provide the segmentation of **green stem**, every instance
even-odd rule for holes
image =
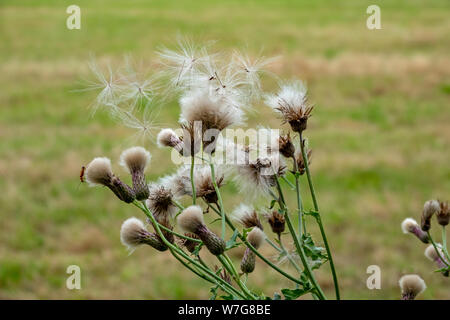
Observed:
[[[165,245],[168,247],[173,255],[173,250],[174,251],[181,256],[187,260],[192,264],[201,270],[206,273],[218,282],[222,284],[237,295],[244,299],[245,299],[245,296],[224,280],[218,276],[208,268],[203,266],[193,259],[182,250],[177,247],[171,243],[166,239],[159,226],[159,225],[153,215],[148,209],[145,203],[141,203],[135,200],[133,204],[142,210],[151,221],[155,227],[157,233]]]
[[[329,245],[327,239],[320,215],[319,208],[312,180],[311,174],[309,168],[308,160],[303,143],[302,132],[299,136],[300,138],[300,146],[303,159],[308,182],[311,195],[315,210],[317,213],[317,221],[319,225],[321,234],[327,253],[328,258],[330,263],[335,290],[337,300],[340,300],[340,294],[337,275],[336,272],[333,259]]]
[[[443,250],[445,254],[447,259],[448,259],[449,262],[450,260],[449,254],[447,248],[446,231],[446,226],[442,226],[442,236]]]
[[[239,238],[251,251],[268,265],[276,271],[288,279],[298,284],[303,284],[302,282],[279,268],[269,260],[266,258],[253,247],[244,237],[239,231],[237,231],[237,235]],[[229,216],[225,216],[226,218],[226,223],[234,233],[237,229],[236,228],[228,217]],[[216,213],[220,215],[220,212],[211,206],[210,208],[212,208]]]
[[[289,253],[285,248],[283,244],[282,245],[281,235],[278,235],[278,238],[282,251],[286,256],[290,262],[299,273],[301,274],[302,272],[301,268],[300,268]]]
[[[162,225],[158,223],[159,227],[164,230],[177,236],[177,237],[181,238],[195,242],[200,243],[202,243],[203,242],[199,239],[197,239],[183,235],[168,228],[163,225]]]
[[[196,203],[196,191],[194,177],[195,158],[195,157],[196,156],[192,155],[191,158],[190,176],[192,191],[192,204],[195,205]]]
[[[443,258],[440,253],[440,249],[439,251],[438,248],[436,244],[432,238],[430,233],[431,232],[427,231],[427,234],[436,252],[438,256],[441,260],[447,267],[447,268],[450,267],[450,266],[446,259]]]
[[[306,255],[304,251],[302,246],[300,245],[299,240],[296,234],[290,219],[290,216],[285,204],[284,196],[277,176],[275,175],[276,182],[279,195],[279,199],[278,202],[280,206],[281,210],[283,210],[285,219],[292,237],[294,241],[294,244],[303,264],[307,276],[310,280],[315,289],[322,300],[326,300],[326,296],[324,294],[315,277],[307,260]]]
[[[223,255],[216,256],[222,264],[227,270],[233,278],[238,285],[239,287],[250,300],[255,300],[255,298],[245,285],[243,285],[240,279],[238,274],[229,258],[224,255]]]
[[[212,182],[217,196],[219,209],[220,209],[220,213],[222,222],[221,227],[222,225],[222,239],[225,239],[226,235],[226,222],[224,208],[222,199],[217,183],[215,176],[214,164],[213,163],[211,159],[211,155],[209,155],[209,161],[211,173]]]
[[[296,160],[294,155],[293,158],[294,173],[295,179],[295,186],[297,199],[298,217],[299,220],[298,225],[299,238],[302,239],[303,231],[306,233],[306,225],[304,219],[303,213],[303,209],[300,192],[299,178],[299,174],[297,161]],[[303,230],[302,232],[302,228],[303,226]]]

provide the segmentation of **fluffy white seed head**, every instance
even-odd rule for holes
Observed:
[[[427,220],[431,218],[433,214],[437,213],[440,209],[440,205],[438,201],[436,200],[430,200],[425,202],[423,210],[423,218]]]
[[[134,250],[138,245],[142,244],[142,240],[145,234],[149,232],[146,230],[144,223],[140,220],[134,217],[133,217],[124,221],[121,227],[120,236],[122,244],[126,246],[130,250]]]
[[[174,147],[178,145],[181,141],[174,131],[175,130],[173,130],[169,128],[166,128],[161,130],[157,136],[157,143],[159,147]]]
[[[440,259],[438,253],[435,249],[433,245],[431,244],[426,248],[424,253],[427,258],[432,261],[436,261],[436,260]],[[442,256],[440,257],[444,257],[444,254],[442,250],[439,246],[437,246],[439,253]]]
[[[122,152],[120,159],[120,165],[124,167],[130,173],[139,171],[144,172],[151,159],[151,154],[147,150],[142,147],[136,146],[138,147],[133,147],[126,150]]]
[[[401,277],[399,281],[399,285],[401,289],[402,294],[405,295],[412,297],[415,297],[426,289],[426,285],[424,281],[420,276],[413,274],[409,275],[405,275]]]
[[[255,227],[248,233],[247,238],[248,242],[257,249],[262,245],[265,239],[265,235],[263,231],[259,228],[257,227]]]
[[[417,221],[412,218],[407,218],[402,222],[401,226],[403,233],[408,234],[406,233],[413,232],[414,229],[419,227]]]
[[[98,185],[105,185],[109,184],[113,176],[110,159],[105,157],[97,157],[92,160],[86,167],[85,176],[86,180],[91,186]]]
[[[204,224],[203,213],[202,209],[198,206],[191,206],[185,209],[184,209],[182,213],[177,217],[177,222],[179,226],[183,231],[191,233],[196,233],[199,227]]]
[[[148,207],[155,217],[157,221],[161,223],[168,220],[169,218],[174,216],[177,212],[178,208],[172,203],[173,195],[170,189],[160,184],[154,183],[148,184],[149,190],[149,196],[146,202]]]
[[[261,229],[262,230],[263,228],[260,221],[259,220],[257,213],[253,207],[245,204],[240,204],[232,213],[232,219],[237,222],[244,226],[246,228],[257,227]]]

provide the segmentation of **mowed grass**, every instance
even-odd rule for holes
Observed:
[[[74,92],[82,87],[79,80],[90,76],[87,65],[91,53],[101,61],[118,65],[126,52],[149,65],[155,58],[154,51],[162,45],[173,46],[178,33],[203,41],[217,40],[216,49],[247,49],[251,55],[281,55],[271,70],[284,77],[298,77],[307,81],[312,102],[316,105],[307,133],[313,152],[312,169],[322,213],[340,279],[343,299],[395,299],[399,298],[398,279],[403,273],[419,273],[429,286],[422,298],[450,299],[449,280],[433,273],[434,267],[423,255],[424,246],[410,236],[401,234],[400,223],[407,216],[419,217],[423,202],[431,198],[449,199],[450,185],[450,94],[449,21],[450,7],[449,1],[399,1],[381,2],[382,31],[366,29],[366,8],[373,2],[361,1],[144,1],[77,1],[82,11],[82,29],[69,31],[65,26],[67,1],[5,1],[0,7],[0,298],[99,299],[130,299],[209,298],[209,285],[185,270],[167,253],[157,253],[149,248],[139,248],[130,257],[118,239],[122,220],[132,216],[143,217],[135,209],[116,200],[108,190],[89,188],[78,181],[80,167],[96,156],[105,155],[113,159],[115,169],[126,177],[116,163],[121,151],[132,144],[129,137],[134,133],[115,123],[102,112],[90,119],[88,107],[94,97],[93,92]],[[282,287],[292,286],[260,262],[248,285],[271,295]],[[153,159],[149,177],[153,180],[174,170],[167,150],[159,150],[152,141],[144,143],[153,152]],[[279,121],[262,104],[249,118],[249,128],[261,124],[277,128]],[[72,264],[80,265],[82,272],[82,289],[70,291],[66,287],[66,267]],[[168,101],[161,109],[158,122],[175,126],[179,111],[176,101]],[[369,290],[366,286],[368,265],[381,266],[382,290]],[[244,198],[231,183],[224,188],[225,206],[229,211]],[[317,274],[329,298],[333,296],[332,281],[327,266]],[[307,209],[311,207],[306,182],[301,181]],[[239,248],[231,254],[237,262],[243,252]],[[271,257],[275,254],[267,246],[263,251]]]

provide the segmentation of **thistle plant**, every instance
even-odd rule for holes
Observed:
[[[429,244],[426,248],[424,252],[425,257],[432,262],[433,262],[436,268],[435,273],[440,273],[445,277],[449,277],[450,271],[450,258],[447,246],[446,228],[450,219],[450,212],[447,201],[431,200],[427,200],[424,205],[421,216],[420,225],[412,218],[406,218],[401,224],[402,231],[406,234],[410,233],[419,239],[422,243]],[[431,235],[433,217],[436,216],[437,227],[441,228],[441,240],[442,244],[437,242]],[[406,295],[410,299],[414,299],[415,295],[412,294]],[[421,290],[415,290],[419,293],[425,289],[425,284],[419,286],[424,288]],[[414,281],[417,283],[420,281]],[[415,287],[418,288],[417,284]]]
[[[130,218],[123,223],[120,234],[122,242],[130,251],[145,243],[163,254],[171,254],[181,265],[210,285],[211,298],[236,299],[281,299],[281,294],[260,292],[251,288],[249,284],[255,269],[265,265],[292,284],[287,288],[279,288],[285,299],[295,299],[305,295],[321,300],[327,299],[314,271],[329,263],[336,299],[340,299],[338,280],[329,243],[326,234],[310,168],[311,154],[305,135],[314,106],[308,103],[306,86],[300,81],[280,82],[280,88],[276,94],[264,94],[262,82],[263,69],[272,59],[254,58],[235,52],[229,56],[209,52],[210,46],[201,47],[185,41],[180,41],[180,51],[163,49],[159,54],[161,64],[152,79],[137,81],[138,77],[133,68],[124,68],[125,72],[102,74],[94,63],[94,73],[102,81],[92,87],[102,89],[94,105],[95,110],[104,109],[126,126],[137,129],[144,145],[153,142],[153,133],[158,126],[152,116],[155,110],[171,97],[177,98],[181,109],[177,128],[162,128],[156,136],[156,145],[169,149],[172,157],[181,161],[173,173],[150,182],[146,180],[145,171],[152,171],[151,152],[141,146],[129,148],[121,154],[120,163],[131,176],[131,186],[114,175],[109,158],[96,158],[86,167],[85,176],[89,185],[105,185],[121,200],[134,206],[143,213],[146,223],[136,218]],[[279,126],[286,124],[283,134],[265,127],[257,130],[265,139],[240,143],[225,136],[227,129],[244,125],[247,112],[263,103],[269,106],[280,117]],[[226,206],[221,192],[230,184],[235,184],[246,200],[233,210]],[[242,250],[239,267],[229,256],[230,250]],[[423,241],[427,238],[416,225],[406,227]],[[314,239],[309,231],[312,224],[317,224],[320,231],[320,239]],[[302,199],[311,196],[313,208],[306,208]],[[308,190],[300,190],[301,180],[305,180]],[[293,204],[288,201],[287,192],[293,192]],[[158,79],[162,82],[153,88],[154,79]],[[287,260],[292,269],[280,264]],[[156,94],[160,88],[161,100]]]

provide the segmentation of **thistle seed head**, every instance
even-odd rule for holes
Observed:
[[[439,205],[440,203],[440,209],[436,214],[437,219],[439,224],[443,226],[447,226],[449,224],[450,216],[450,211],[448,206],[448,202],[441,202],[440,200]]]
[[[142,244],[147,244],[151,246],[160,251],[164,251],[168,249],[161,240],[156,234],[150,233],[147,230],[143,222],[135,217],[133,217],[124,221],[121,227],[120,236],[122,244],[126,246],[129,251],[134,251],[136,247]]]
[[[232,215],[232,219],[244,226],[246,228],[259,227],[262,231],[263,227],[258,217],[258,215],[255,209],[251,206],[243,204],[241,204],[233,211]]]
[[[421,230],[426,231],[430,230],[431,226],[431,220],[432,216],[440,210],[440,206],[438,201],[436,200],[430,200],[426,202],[425,202],[421,218]]]
[[[240,268],[243,273],[248,274],[253,272],[254,271],[256,262],[256,258],[254,252],[252,251],[248,248],[246,248],[242,259],[240,264]]]
[[[268,222],[271,227],[272,231],[273,232],[279,236],[284,232],[285,228],[285,219],[283,215],[278,212],[274,210],[273,210],[268,213],[265,214],[266,217]]]
[[[114,175],[112,171],[110,159],[105,157],[97,157],[92,160],[87,166],[85,172],[85,177],[88,184],[92,186],[98,185],[111,186],[111,181]]]
[[[405,275],[401,277],[399,281],[399,285],[401,289],[402,297],[403,300],[414,300],[416,296],[423,292],[426,288],[426,285],[424,281],[420,276],[412,274],[413,275]]]
[[[423,231],[421,229],[415,219],[410,218],[406,218],[402,223],[401,226],[403,233],[408,234],[406,233],[411,233],[413,234],[422,241],[422,242],[427,243],[429,242],[428,235]]]
[[[204,225],[203,213],[202,209],[198,206],[189,206],[188,208],[184,209],[182,213],[177,217],[177,222],[180,228],[186,232],[191,233],[197,234],[198,230]]]
[[[300,174],[301,175],[303,175],[305,173],[306,169],[305,163],[303,158],[301,150],[300,149],[295,152],[295,159],[297,163],[297,167]],[[311,163],[312,154],[312,150],[310,149],[309,148],[306,152],[308,163],[309,166]]]
[[[259,228],[258,227],[254,227],[248,234],[247,236],[247,240],[251,245],[257,249],[262,245],[265,239],[265,235],[263,231]]]
[[[279,146],[279,151],[284,157],[289,158],[290,158],[294,157],[295,153],[296,150],[289,133],[285,134],[287,135],[280,135],[279,138],[278,142]]]
[[[159,133],[157,137],[157,143],[159,147],[169,147],[173,148],[180,153],[182,153],[183,146],[183,142],[182,141],[176,134],[172,129],[166,128],[167,129],[162,129]]]
[[[131,175],[134,172],[138,172],[138,171],[143,173],[148,165],[151,159],[151,154],[147,150],[142,147],[136,146],[138,147],[132,147],[123,151],[120,157],[120,165],[126,169]]]
[[[172,201],[174,197],[170,189],[162,185],[154,183],[150,183],[148,187],[149,191],[149,196],[146,202],[147,206],[153,214],[156,220],[160,223],[164,222],[168,223],[169,219],[175,215],[179,209],[174,205]]]

